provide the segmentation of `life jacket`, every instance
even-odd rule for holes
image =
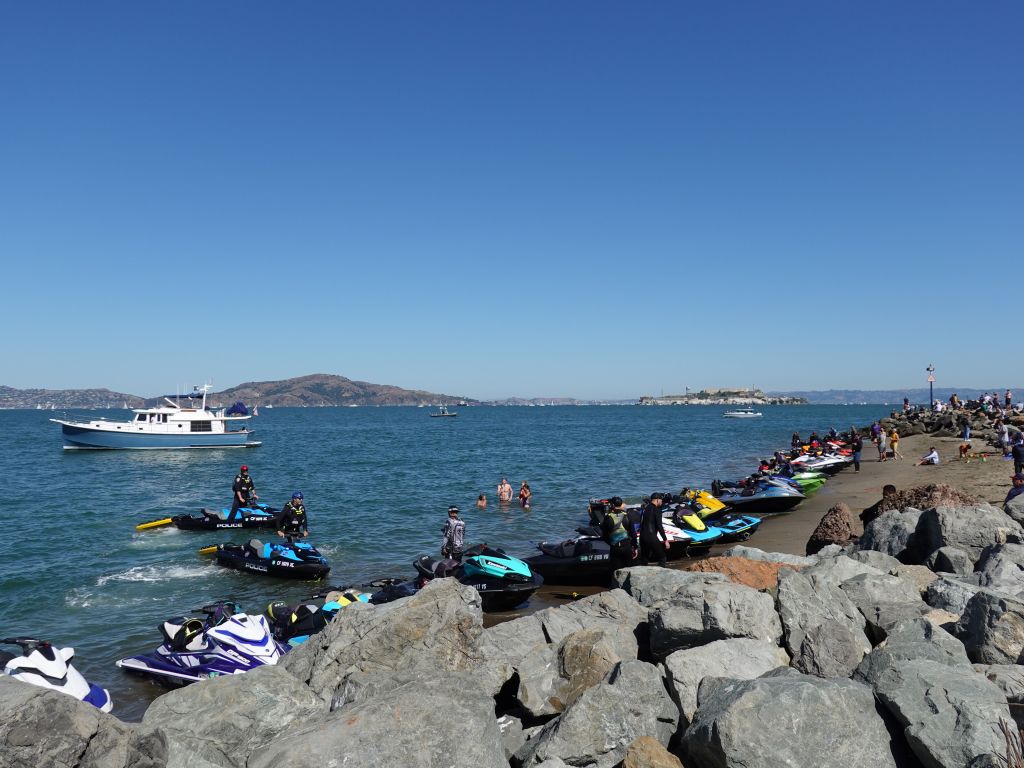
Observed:
[[[626,513],[619,511],[608,511],[605,517],[605,526],[607,530],[607,541],[609,545],[614,546],[621,543],[629,537],[625,527]]]

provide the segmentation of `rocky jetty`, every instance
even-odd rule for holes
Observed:
[[[280,664],[166,693],[151,705],[141,723],[128,724],[58,693],[0,677],[0,765],[135,768],[288,768],[292,766],[556,767],[601,768],[804,766],[891,768],[1013,766],[1020,743],[1014,712],[1024,701],[1024,531],[1004,509],[917,488],[914,500],[939,499],[944,505],[889,510],[873,521],[858,542],[829,542],[807,558],[738,547],[690,572],[640,566],[616,571],[614,589],[485,628],[478,592],[451,579],[436,579],[414,596],[379,607],[358,604],[339,614],[324,631],[288,654]]]

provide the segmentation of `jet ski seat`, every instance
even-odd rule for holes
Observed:
[[[455,570],[459,565],[458,561],[448,558],[446,558],[435,562],[433,572],[435,578],[444,578],[452,576]]]
[[[256,557],[264,557],[264,543],[259,540],[254,538],[248,542],[248,546]]]

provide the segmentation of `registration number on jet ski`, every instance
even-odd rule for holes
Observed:
[[[590,555],[583,555],[579,557],[580,562],[592,561],[609,560],[609,554],[592,554]]]

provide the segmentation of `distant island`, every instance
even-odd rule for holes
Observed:
[[[647,406],[675,405],[782,405],[807,404],[806,398],[784,395],[769,395],[759,389],[735,389],[711,388],[693,392],[686,391],[683,395],[642,396],[637,404]]]
[[[764,392],[759,389],[736,389],[708,388],[693,392],[687,390],[681,395],[643,396],[638,399],[580,399],[564,397],[509,398],[483,401],[463,396],[443,394],[352,380],[339,375],[314,374],[279,381],[249,382],[209,395],[209,403],[224,407],[240,400],[250,406],[269,407],[410,406],[457,406],[461,405],[522,406],[638,405],[732,405],[901,403],[905,396],[913,403],[928,403],[928,388],[873,390],[852,389],[815,391]],[[49,410],[135,408],[163,403],[163,396],[147,398],[103,388],[81,389],[19,389],[0,385],[0,409],[42,409]],[[963,399],[975,399],[986,391],[975,388],[935,388],[935,397],[946,401],[954,391]],[[1024,388],[1010,388],[1024,396]]]

